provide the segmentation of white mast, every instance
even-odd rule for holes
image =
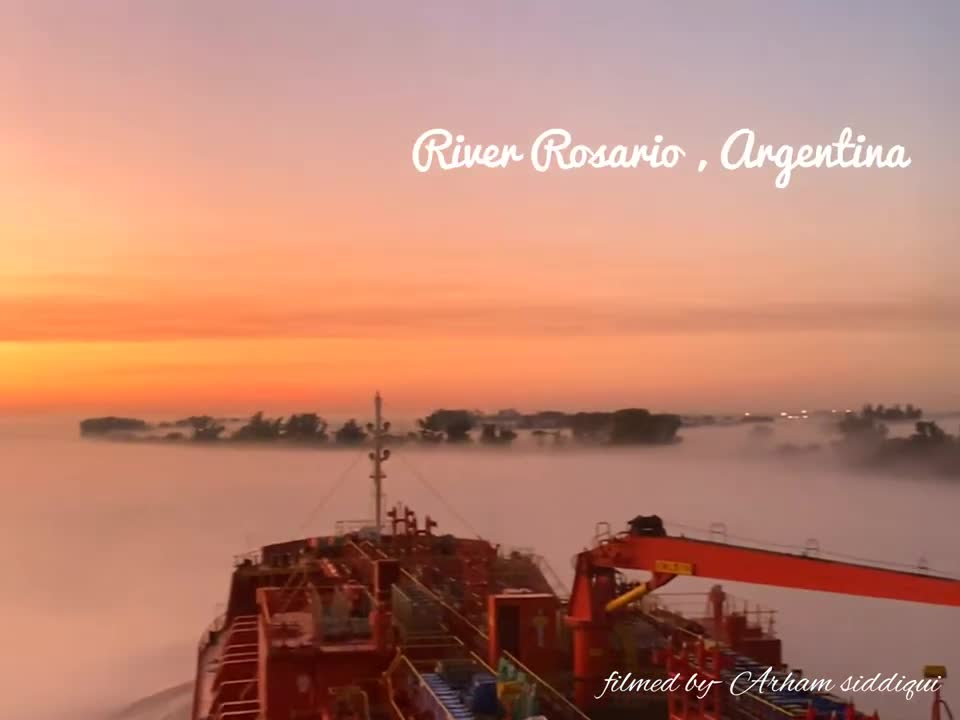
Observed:
[[[375,409],[375,422],[367,426],[373,437],[374,450],[368,455],[373,462],[373,472],[370,477],[374,482],[374,515],[376,531],[379,538],[382,531],[383,524],[382,515],[382,482],[386,477],[381,464],[388,459],[390,455],[389,449],[384,448],[384,441],[390,427],[390,422],[383,422],[382,415],[382,398],[378,391],[374,397]]]

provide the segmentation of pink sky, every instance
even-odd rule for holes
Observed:
[[[398,3],[362,14],[350,4],[169,3],[149,9],[102,1],[70,9],[43,3],[0,8],[0,303],[0,410],[214,410],[362,408],[375,386],[411,411],[434,405],[560,407],[644,405],[657,408],[710,410],[910,402],[938,408],[960,407],[960,302],[954,127],[958,118],[957,54],[945,29],[958,21],[956,6],[934,4],[922,19],[893,4],[870,3],[871,23],[815,2],[793,10],[760,4],[737,15],[705,4],[698,13],[615,4],[601,12],[566,4],[476,7],[469,15],[443,4],[414,11]],[[712,164],[702,176],[694,168],[537,174],[528,167],[420,174],[410,165],[410,147],[423,129],[444,126],[475,141],[527,145],[540,131],[558,125],[588,144],[647,143],[658,132]],[[787,191],[773,188],[775,170],[723,174],[715,157],[727,135],[742,126],[754,127],[766,143],[830,143],[846,124],[878,143],[907,145],[914,163],[907,171],[797,171]]]

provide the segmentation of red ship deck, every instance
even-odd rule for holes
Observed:
[[[733,671],[768,666],[783,670],[780,643],[772,634],[772,616],[742,612],[718,589],[700,599],[704,611],[697,620],[674,611],[645,593],[671,578],[662,569],[695,571],[692,563],[658,561],[657,547],[672,538],[625,534],[599,541],[595,549],[582,554],[571,601],[563,601],[547,580],[540,560],[531,554],[505,552],[487,542],[434,534],[431,520],[420,530],[413,512],[392,513],[391,531],[379,536],[363,533],[311,538],[264,547],[258,555],[241,559],[234,570],[226,615],[206,636],[200,648],[193,718],[197,720],[517,720],[541,714],[553,720],[636,720],[643,718],[777,720],[860,715],[837,698],[814,693],[746,694],[734,702],[716,692],[701,701],[689,693],[627,692],[594,697],[604,675],[614,668],[644,678],[692,675],[728,679]],[[634,546],[645,548],[633,556],[656,567],[647,586],[628,583],[612,573]],[[694,545],[714,562],[723,548]]]

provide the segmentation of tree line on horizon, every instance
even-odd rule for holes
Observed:
[[[904,437],[889,437],[889,427],[880,420],[904,420],[906,412],[910,412],[910,419],[921,417],[923,412],[908,405],[906,410],[882,413],[882,406],[868,410],[868,405],[859,413],[848,413],[836,426],[842,437],[836,446],[849,460],[870,467],[894,469],[902,467],[922,468],[939,474],[960,477],[960,436],[949,435],[936,421],[918,420],[914,423],[914,432]]]
[[[238,419],[220,419],[207,415],[198,415],[153,426],[140,419],[108,416],[83,420],[80,424],[81,436],[137,435],[159,429],[169,430],[163,436],[149,438],[171,441],[260,443],[282,441],[305,444],[359,445],[366,441],[372,429],[370,425],[362,426],[354,419],[348,420],[335,430],[317,413],[301,413],[271,418],[258,411],[234,431],[227,433],[227,422],[244,422]],[[568,430],[573,440],[586,444],[668,444],[678,440],[676,435],[682,424],[678,415],[649,413],[646,409],[629,408],[610,412],[577,412],[552,416],[551,431],[533,431],[539,441],[547,434],[553,435],[556,441],[562,438],[558,430]],[[510,446],[519,435],[511,424],[492,422],[473,411],[441,409],[417,420],[416,429],[401,435],[388,435],[387,442],[414,442],[426,444],[466,444],[474,441],[473,433],[478,427],[480,444]]]
[[[923,415],[923,410],[908,403],[904,408],[899,403],[886,408],[882,403],[875,406],[868,404],[864,405],[860,415],[866,418],[872,418],[878,420],[894,421],[905,420],[915,420],[920,419]]]

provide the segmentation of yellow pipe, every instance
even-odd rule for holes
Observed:
[[[624,594],[608,602],[604,609],[608,612],[612,612],[631,603],[641,598],[647,594],[652,590],[647,583],[642,583]]]

